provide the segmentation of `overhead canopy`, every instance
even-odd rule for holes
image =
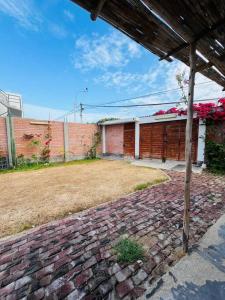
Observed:
[[[171,62],[174,57],[189,66],[189,44],[194,41],[197,41],[197,66],[196,70],[225,88],[225,0],[203,0],[199,1],[193,0],[90,0],[71,0],[87,10],[91,13],[91,18],[94,20],[98,17],[106,21],[121,31],[153,53],[163,59]]]

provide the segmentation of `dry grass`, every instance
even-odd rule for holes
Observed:
[[[134,191],[135,186],[146,182],[152,183],[168,179],[162,171],[152,169],[133,166],[126,162],[120,161],[107,161],[101,160],[86,164],[65,166],[26,172],[3,174],[0,175],[0,188],[1,192],[0,201],[0,235],[1,237],[21,231],[29,228],[67,215],[76,212],[107,202]]]

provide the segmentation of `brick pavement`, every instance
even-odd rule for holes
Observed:
[[[162,275],[180,256],[181,242],[183,203],[183,173],[168,172],[171,181],[158,185],[146,190],[133,193],[114,202],[103,205],[55,222],[50,223],[9,239],[0,241],[0,299],[83,299],[87,300],[96,299],[136,299],[143,294],[146,283],[150,284],[157,277]],[[206,231],[225,211],[225,178],[207,174],[201,175],[194,174],[192,182],[191,225],[191,244],[195,243]],[[124,264],[118,263],[112,249],[114,245],[123,234],[133,237],[143,243],[146,250],[146,259],[132,264]]]

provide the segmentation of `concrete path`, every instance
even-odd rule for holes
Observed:
[[[165,160],[167,161],[163,163],[162,160],[158,159],[143,159],[139,160],[135,160],[130,163],[136,166],[147,167],[165,170],[168,170],[180,172],[185,172],[185,162],[181,161],[169,160]],[[201,174],[202,172],[202,168],[194,165],[193,164],[192,169],[193,173]]]
[[[181,259],[169,272],[160,279],[152,286],[146,292],[142,299],[161,300],[225,300],[225,215],[223,215],[206,233],[198,245],[198,247],[193,249],[190,254]]]
[[[151,284],[179,259],[182,231],[183,200],[184,186],[184,173],[168,172],[172,180],[142,191],[136,192],[111,203],[107,203],[103,205],[39,227],[8,239],[0,241],[0,300],[15,300],[21,299],[34,300],[81,299],[88,300],[104,299],[111,300],[120,299],[127,300],[136,299],[144,294],[146,286]],[[225,211],[225,178],[205,174],[199,175],[193,173],[191,201],[190,244],[195,244],[207,230]],[[118,263],[113,247],[124,234],[136,240],[144,245],[146,252],[145,259],[130,264]]]

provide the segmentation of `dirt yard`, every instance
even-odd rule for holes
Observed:
[[[120,161],[111,161],[101,160],[86,164],[55,167],[39,170],[4,174],[0,174],[0,237],[16,233],[35,226],[100,204],[105,202],[114,200],[119,197],[134,191],[136,186],[147,182],[153,184],[167,179],[166,175],[161,171],[152,169],[133,166],[126,162]]]

